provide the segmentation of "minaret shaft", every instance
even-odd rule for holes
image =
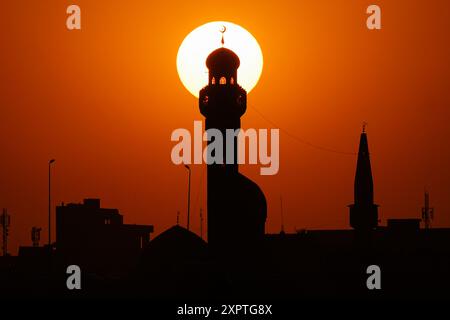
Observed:
[[[247,92],[237,83],[237,72],[240,62],[238,56],[230,50],[222,47],[212,52],[205,61],[209,71],[209,83],[199,92],[199,106],[201,114],[205,117],[205,130],[213,129],[222,136],[222,163],[208,163],[207,170],[207,234],[209,247],[219,255],[240,252],[248,252],[248,248],[262,242],[264,235],[264,229],[267,212],[267,206],[264,194],[255,183],[238,172],[238,139],[234,136],[227,136],[227,130],[235,131],[241,128],[241,116],[246,112]],[[220,159],[215,152],[218,145],[209,140],[208,151],[215,160]],[[232,163],[227,163],[227,147],[233,146],[233,157],[229,157]],[[214,133],[208,132],[212,137]]]

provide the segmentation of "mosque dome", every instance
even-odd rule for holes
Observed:
[[[153,263],[156,261],[175,260],[187,260],[203,258],[207,255],[207,244],[204,240],[194,233],[178,225],[176,225],[163,232],[152,240],[148,244],[144,249],[143,256],[144,263],[148,260],[148,262]]]
[[[230,69],[235,70],[239,68],[240,64],[240,60],[236,53],[229,49],[223,47],[218,49],[217,49],[210,53],[206,60],[206,65],[209,70],[219,70]]]

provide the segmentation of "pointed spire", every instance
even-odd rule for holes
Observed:
[[[355,203],[364,204],[373,204],[373,182],[370,159],[369,152],[367,135],[365,132],[365,127],[363,127],[363,131],[361,134],[358,155],[357,165],[354,186],[354,193]]]
[[[378,205],[374,204],[373,183],[367,135],[365,131],[366,124],[364,124],[360,139],[357,163],[354,185],[354,204],[350,205],[350,224],[354,229],[367,231],[375,228],[378,224]]]

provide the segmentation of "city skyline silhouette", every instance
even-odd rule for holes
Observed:
[[[449,96],[446,88],[449,48],[446,41],[447,12],[444,6],[413,6],[405,16],[402,3],[379,2],[390,14],[382,18],[387,28],[377,31],[367,30],[365,8],[352,4],[286,3],[269,11],[252,3],[229,6],[205,7],[194,3],[187,9],[159,4],[151,7],[143,1],[135,1],[135,7],[99,1],[82,8],[90,17],[81,31],[68,31],[64,23],[66,5],[28,4],[29,10],[24,10],[19,2],[8,2],[2,15],[5,26],[1,32],[10,49],[1,53],[5,62],[0,90],[3,156],[0,160],[3,182],[0,186],[0,207],[8,209],[12,219],[9,248],[16,255],[19,244],[31,242],[29,232],[34,225],[42,227],[42,239],[47,236],[47,161],[52,158],[57,159],[53,171],[53,205],[89,198],[100,198],[105,206],[121,208],[128,222],[156,225],[155,235],[174,224],[179,210],[181,221],[186,221],[186,170],[170,163],[171,131],[177,128],[191,128],[193,121],[203,119],[198,111],[197,100],[184,89],[178,78],[175,66],[177,50],[184,37],[197,26],[212,20],[229,20],[246,27],[258,40],[264,53],[264,67],[260,81],[250,95],[247,112],[243,117],[243,128],[280,128],[280,170],[274,177],[260,177],[253,166],[241,166],[242,173],[252,178],[266,193],[268,208],[267,231],[278,232],[281,224],[279,198],[283,197],[285,230],[348,228],[347,207],[353,200],[353,177],[356,156],[323,151],[300,142],[299,139],[326,148],[355,154],[362,122],[367,120],[376,188],[374,201],[380,205],[379,217],[385,225],[388,217],[420,217],[425,187],[436,211],[434,226],[450,226],[449,173],[443,169],[450,160],[450,152],[443,148],[450,133],[447,125]],[[199,211],[206,208],[204,166],[192,166],[192,229],[200,234]],[[44,18],[39,20],[40,28],[35,29],[31,11]],[[148,202],[158,209],[158,213],[147,212]],[[322,201],[324,189],[329,191],[326,201]],[[420,19],[426,19],[427,23],[413,24]],[[133,25],[118,21],[136,21]],[[103,13],[102,4],[110,9]]]
[[[61,6],[30,7],[48,17],[38,29],[31,28],[30,12],[17,11],[19,6],[8,1],[7,9],[16,14],[5,18],[9,33],[2,30],[10,46],[0,55],[7,62],[0,92],[2,139],[0,206],[6,209],[2,215],[3,235],[8,231],[8,253],[0,258],[0,295],[61,297],[228,298],[360,298],[364,299],[427,298],[448,299],[450,224],[450,174],[446,168],[450,152],[444,148],[450,129],[446,122],[450,98],[445,81],[449,71],[450,44],[443,42],[448,15],[437,8],[427,8],[436,18],[428,18],[428,25],[406,29],[400,23],[406,19],[399,4],[380,4],[398,15],[397,21],[389,14],[382,30],[370,31],[357,18],[364,22],[364,11],[351,4],[326,6],[288,2],[288,7],[308,9],[313,17],[300,22],[284,7],[272,28],[265,25],[263,17],[270,16],[272,10],[261,10],[259,18],[250,23],[251,7],[243,4],[240,10],[225,8],[220,14],[245,26],[259,41],[265,58],[261,80],[250,95],[239,83],[240,57],[227,47],[225,27],[217,32],[223,37],[205,60],[209,78],[196,100],[183,89],[174,68],[176,50],[184,36],[198,24],[201,14],[188,19],[179,7],[174,9],[172,18],[149,17],[148,4],[137,0],[135,8],[112,4],[103,16],[99,3],[82,6],[96,18],[78,33],[58,28],[57,13]],[[171,132],[178,128],[188,128],[201,119],[205,129],[280,129],[279,172],[271,176],[259,175],[260,166],[231,164],[174,164],[171,160]],[[83,290],[66,290],[67,266],[79,266],[83,273]],[[366,282],[370,265],[382,269],[383,290],[370,290]],[[134,22],[104,30],[105,21],[113,17]],[[349,19],[331,29],[330,18],[338,12]],[[167,31],[164,35],[147,33],[155,24]],[[154,12],[166,11],[166,4],[158,4]],[[424,12],[413,8],[410,15],[419,17]],[[234,160],[238,158],[236,140],[234,136]],[[297,28],[286,27],[295,20]],[[168,23],[179,17],[178,24]],[[224,157],[230,152],[223,146]]]
[[[270,298],[295,299],[308,297],[343,298],[448,298],[444,291],[450,279],[443,270],[450,265],[448,242],[450,238],[450,228],[430,228],[427,201],[423,210],[424,228],[420,228],[421,219],[388,219],[387,226],[379,226],[378,205],[374,203],[374,187],[367,134],[364,123],[361,133],[354,182],[354,203],[349,206],[349,223],[353,230],[304,230],[294,233],[285,233],[283,222],[279,234],[268,234],[265,230],[267,211],[266,197],[258,185],[239,172],[237,161],[230,163],[207,161],[207,242],[191,231],[189,223],[191,168],[185,165],[189,172],[187,228],[180,227],[177,215],[177,223],[152,239],[153,225],[124,224],[124,219],[117,209],[101,208],[100,199],[84,199],[82,204],[64,203],[56,207],[56,238],[54,242],[49,231],[47,246],[39,246],[38,236],[32,231],[33,246],[20,246],[18,256],[7,255],[6,242],[10,219],[5,210],[2,216],[4,254],[0,261],[1,294],[8,297],[32,296],[43,293],[46,297],[127,297],[177,299],[184,298]],[[199,93],[199,110],[205,118],[205,130],[214,129],[222,132],[241,128],[241,117],[247,109],[247,93],[239,84],[237,73],[240,62],[239,57],[232,51],[223,47],[212,51],[205,61],[209,71],[209,82]],[[384,294],[369,291],[369,280],[364,288],[364,269],[381,271],[380,266],[384,269]],[[228,141],[219,147],[223,150],[213,149],[214,141],[210,138],[208,154],[213,157],[219,152],[224,159],[231,150],[235,161],[238,156],[237,136],[226,136],[225,140],[234,139],[234,151],[226,147]],[[79,272],[75,291],[71,291],[68,280],[64,283],[64,270],[70,274],[71,267],[83,273],[83,281]],[[49,225],[51,221],[51,165],[56,162],[52,158],[49,162]],[[381,290],[380,279],[373,289]],[[411,290],[411,280],[418,286]],[[400,256],[407,253],[407,262]]]

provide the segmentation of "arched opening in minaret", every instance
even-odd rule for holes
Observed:
[[[216,82],[215,77],[212,77],[211,84],[214,85],[215,85]]]
[[[234,85],[234,79],[235,78],[231,77],[230,82],[231,85]]]
[[[226,78],[225,77],[221,77],[220,79],[220,83],[219,81],[220,85],[225,85],[226,83]]]

